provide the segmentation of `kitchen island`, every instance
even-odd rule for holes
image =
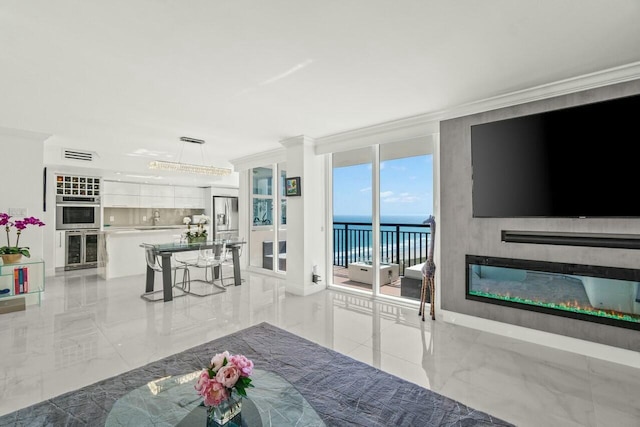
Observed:
[[[187,226],[170,226],[124,227],[105,227],[104,231],[99,238],[99,252],[98,275],[104,279],[109,279],[146,273],[146,262],[144,249],[139,245],[143,243],[156,244],[179,241],[181,236],[187,231]]]

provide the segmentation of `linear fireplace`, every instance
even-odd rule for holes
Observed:
[[[466,255],[466,298],[468,299],[600,323],[632,329],[640,330],[640,270],[610,267],[560,263],[470,255]]]

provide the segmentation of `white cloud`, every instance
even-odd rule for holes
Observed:
[[[382,199],[391,197],[394,194],[393,191],[385,191],[380,193],[380,198]]]
[[[381,192],[381,202],[386,203],[412,203],[420,200],[419,196],[415,196],[408,193],[403,193],[394,197],[392,192],[387,192],[392,194],[387,197],[383,197]]]
[[[371,187],[368,187],[360,189],[360,192],[369,192],[373,189]]]

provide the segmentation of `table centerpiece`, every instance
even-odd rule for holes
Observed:
[[[191,226],[192,221],[190,217],[183,217],[183,223],[187,225],[187,231],[185,234],[188,243],[202,243],[206,242],[207,238],[207,230],[203,227],[208,223],[210,218],[205,215],[200,215],[196,223],[196,227],[193,232]]]
[[[243,355],[231,355],[227,350],[212,357],[210,365],[202,371],[195,386],[198,394],[204,397],[203,405],[207,407],[207,427],[219,427],[227,425],[231,421],[239,418],[242,407],[242,398],[247,396],[246,389],[252,387],[250,376],[253,371],[254,363]]]

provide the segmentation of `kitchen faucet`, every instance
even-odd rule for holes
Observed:
[[[157,225],[160,219],[160,214],[159,210],[155,210],[153,213],[153,225]]]

